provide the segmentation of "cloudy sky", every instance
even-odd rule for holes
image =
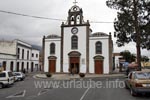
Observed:
[[[0,12],[0,40],[8,40],[19,39],[33,44],[40,45],[42,44],[42,39],[43,35],[56,34],[60,35],[60,26],[62,22],[62,21],[51,20],[43,19],[38,19],[34,18],[15,15]],[[0,10],[18,13],[36,16],[39,16],[49,18],[61,19],[65,20],[67,19],[68,11],[74,4],[73,5],[74,0],[0,0]],[[117,16],[116,11],[109,8],[105,5],[106,0],[77,0],[78,4],[77,5],[81,7],[83,10],[84,20],[87,20],[99,22],[113,22],[115,17]],[[114,32],[113,23],[91,23],[91,27],[93,31],[93,33],[96,32],[106,32],[104,33]],[[125,46],[126,47],[119,48],[116,46],[115,41],[116,39],[113,38],[114,44],[114,52],[119,52],[125,50],[129,50],[133,53],[136,53],[135,43],[131,43]],[[150,56],[150,51],[144,50],[142,50],[142,54]]]

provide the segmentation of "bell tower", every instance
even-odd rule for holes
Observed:
[[[88,20],[85,22],[83,18],[83,13],[82,8],[76,5],[76,0],[75,0],[74,5],[69,9],[68,14],[67,20],[64,24],[64,22],[62,22],[61,27],[61,59],[60,63],[61,67],[61,72],[68,72],[68,69],[73,67],[70,66],[72,66],[76,67],[78,71],[76,72],[89,72],[89,39],[90,29],[90,25]],[[81,54],[80,56],[74,55],[68,55],[71,54]],[[79,59],[74,59],[77,58]]]
[[[69,9],[68,14],[68,18],[67,22],[68,20],[68,25],[76,25],[83,24],[84,20],[83,22],[83,12],[81,8],[80,8],[76,5],[75,5],[70,8],[72,9]]]

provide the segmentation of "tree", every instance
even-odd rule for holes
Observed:
[[[120,51],[120,55],[124,58],[122,59],[125,59],[125,61],[130,63],[135,61],[135,57],[136,59],[135,55],[130,53],[130,51],[126,50],[121,52]]]
[[[142,48],[145,49],[150,50],[150,0],[107,0],[106,3],[107,6],[113,9],[117,9],[118,10],[117,15],[117,17],[114,22],[115,33],[114,35],[116,36],[117,40],[116,42],[119,47],[123,46],[127,43],[132,42],[136,42],[137,56],[137,62],[139,66],[139,70],[141,70],[141,53],[140,49]]]
[[[141,61],[148,62],[149,60],[150,59],[146,56],[142,56],[141,59]]]

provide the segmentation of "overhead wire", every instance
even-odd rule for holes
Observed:
[[[4,13],[16,15],[20,16],[29,17],[41,19],[51,20],[62,21],[67,21],[63,19],[51,18],[39,16],[30,15],[21,13],[12,12],[10,11],[0,10],[1,13]],[[114,22],[110,22],[98,21],[90,21],[90,23],[112,23]]]

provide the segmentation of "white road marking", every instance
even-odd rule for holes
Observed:
[[[49,91],[46,89],[45,90],[41,90],[38,94],[38,96],[39,96],[46,93],[47,92]]]
[[[83,100],[87,93],[91,87],[90,85],[90,87],[86,89],[86,90],[80,99],[81,100]]]
[[[26,90],[19,92],[15,94],[11,95],[5,98],[15,98],[20,97],[24,97],[26,93]],[[23,94],[21,95],[16,95],[20,93],[23,92]]]

